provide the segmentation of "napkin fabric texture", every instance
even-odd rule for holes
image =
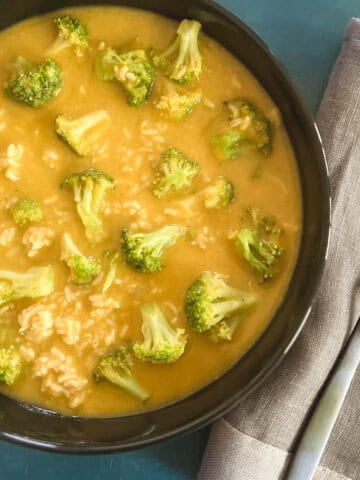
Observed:
[[[318,296],[304,330],[291,351],[277,370],[264,384],[223,418],[213,425],[210,437],[199,476],[200,480],[278,480],[284,478],[284,474],[297,438],[323,384],[354,325],[358,313],[353,306],[352,297],[360,277],[360,19],[352,19],[348,26],[342,50],[333,69],[317,119],[330,169],[332,196],[332,229],[328,259]],[[355,378],[314,480],[360,480],[360,370]]]

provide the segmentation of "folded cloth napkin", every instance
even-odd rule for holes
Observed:
[[[360,19],[352,19],[348,26],[343,47],[332,73],[317,119],[329,165],[333,200],[332,211],[332,231],[327,265],[312,313],[300,337],[282,364],[266,382],[232,411],[213,425],[210,437],[199,476],[200,480],[277,480],[283,478],[296,440],[315,399],[353,327],[357,316],[352,307],[351,296],[360,278]],[[315,480],[360,480],[360,370],[354,381],[315,476]]]

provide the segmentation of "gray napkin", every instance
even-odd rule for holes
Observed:
[[[354,324],[357,312],[352,311],[351,295],[360,276],[360,19],[352,19],[348,26],[343,47],[332,73],[317,119],[329,164],[333,199],[332,214],[333,224],[328,261],[317,299],[311,317],[296,344],[278,369],[262,386],[235,409],[214,424],[199,476],[200,480],[277,480],[282,478],[296,439],[314,401]],[[316,475],[315,480],[360,480],[360,372],[357,373]]]

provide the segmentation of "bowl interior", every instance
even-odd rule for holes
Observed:
[[[90,418],[68,417],[24,404],[0,394],[0,437],[40,448],[76,452],[122,450],[142,446],[192,428],[201,426],[221,415],[252,390],[282,359],[298,335],[310,311],[313,298],[321,275],[326,254],[329,226],[329,194],[328,177],[325,160],[316,126],[289,77],[264,44],[244,24],[220,7],[207,0],[129,0],[125,1],[107,0],[108,5],[124,5],[147,9],[178,20],[187,17],[199,19],[205,32],[218,41],[248,67],[272,98],[280,110],[296,155],[302,190],[303,212],[303,229],[299,257],[289,288],[283,301],[268,328],[248,353],[220,378],[186,398],[168,406],[146,413],[113,418]],[[72,0],[33,0],[29,2],[0,0],[0,30],[30,16],[69,6],[75,6]],[[97,0],[77,0],[76,5],[100,5],[105,3]]]

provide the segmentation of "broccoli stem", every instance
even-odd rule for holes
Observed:
[[[177,240],[183,233],[183,231],[179,231],[179,226],[166,226],[161,229],[151,233],[152,234],[147,235],[143,242],[143,247],[152,251],[156,257],[161,256],[163,251],[165,247],[169,247],[175,244]]]
[[[111,366],[103,365],[101,368],[103,376],[109,380],[112,383],[126,390],[138,398],[143,401],[149,398],[149,394],[132,375],[131,373],[127,374],[117,374]]]

